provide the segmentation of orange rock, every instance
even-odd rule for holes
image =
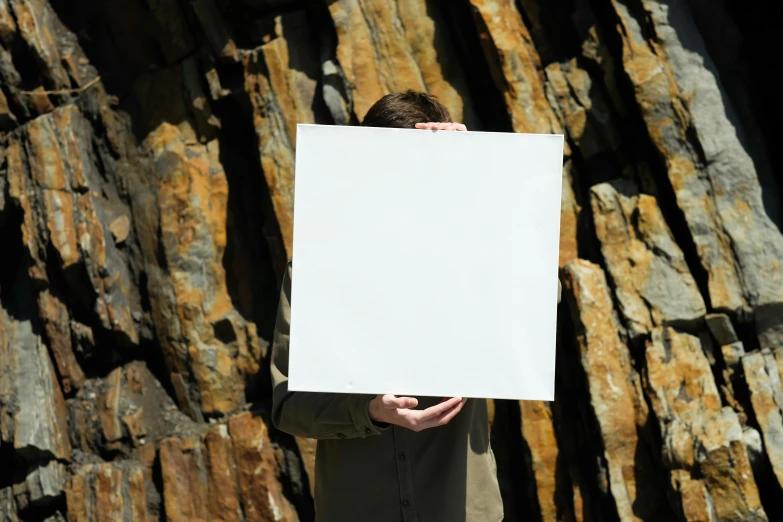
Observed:
[[[103,433],[106,439],[109,444],[119,441],[123,435],[122,426],[120,422],[119,399],[120,399],[122,376],[122,368],[115,368],[106,379],[106,387],[102,396],[99,401],[98,414]]]
[[[385,94],[409,89],[430,92],[438,97],[448,108],[454,120],[464,122],[470,127],[474,125],[475,117],[467,95],[464,78],[454,63],[455,57],[449,52],[450,44],[444,36],[445,24],[439,17],[437,11],[423,2],[411,0],[392,1],[388,0],[339,0],[328,4],[337,32],[337,58],[349,87],[356,117],[361,121],[371,106]]]
[[[163,495],[167,518],[173,522],[195,520],[206,520],[210,517],[206,506],[209,499],[207,481],[205,461],[200,440],[197,436],[180,438],[176,437],[168,438],[161,441],[159,455],[163,485]]]
[[[84,384],[85,376],[74,354],[70,326],[70,319],[67,307],[61,300],[51,294],[51,290],[47,289],[38,293],[38,305],[45,331],[61,380],[64,392],[68,394],[80,388]]]
[[[116,244],[122,243],[127,239],[130,229],[130,220],[127,215],[122,215],[117,218],[109,225],[109,229],[113,236]]]
[[[603,444],[602,458],[606,460],[608,492],[621,520],[643,520],[645,516],[653,516],[655,510],[659,509],[660,493],[653,487],[642,488],[641,484],[651,484],[641,474],[651,473],[648,467],[640,462],[640,455],[648,451],[638,434],[648,417],[648,410],[641,392],[641,382],[632,365],[629,350],[619,336],[622,328],[615,312],[605,276],[600,267],[584,260],[575,260],[564,265],[565,288],[572,298],[568,300],[575,327],[581,365],[587,378],[589,403],[597,422],[597,429]]]
[[[521,429],[524,440],[530,452],[532,477],[534,481],[535,491],[542,521],[558,521],[561,508],[558,504],[560,493],[557,486],[559,451],[555,435],[552,414],[549,403],[541,401],[519,401],[521,412]]]
[[[716,512],[719,520],[731,519],[740,520],[766,520],[748,458],[738,417],[730,407],[722,407],[719,393],[711,370],[697,337],[667,328],[655,328],[646,347],[645,388],[663,437],[663,461],[671,473],[671,482],[675,491],[680,493],[680,508],[688,521],[710,520],[710,512]]]
[[[92,150],[92,127],[75,105],[67,105],[35,119],[16,131],[9,144],[7,159],[9,166],[9,195],[23,213],[22,235],[24,244],[32,260],[29,272],[32,279],[51,284],[47,273],[53,270],[86,270],[90,286],[83,288],[58,288],[57,297],[64,302],[68,297],[84,302],[84,293],[94,294],[94,313],[100,326],[106,330],[122,334],[133,344],[138,343],[138,330],[131,311],[140,309],[139,295],[134,292],[129,270],[107,235],[99,216],[105,202],[98,191],[97,168]],[[39,314],[45,318],[49,312],[56,314],[48,321],[57,322],[65,318],[50,299],[42,299]],[[59,352],[67,348],[62,336],[53,331]],[[47,256],[47,245],[51,245],[60,259]],[[66,355],[63,363],[68,368]]]
[[[634,184],[625,180],[617,180],[612,182],[595,185],[590,189],[590,194],[594,225],[606,266],[613,283],[620,311],[633,337],[644,335],[657,325],[677,323],[696,323],[706,314],[706,307],[681,251],[670,232],[654,197],[640,193]]]
[[[249,94],[254,110],[253,119],[258,138],[261,163],[285,247],[287,259],[291,258],[292,250],[293,216],[293,187],[296,123],[316,123],[316,116],[313,110],[319,72],[317,52],[310,43],[311,31],[304,12],[295,12],[275,17],[272,39],[251,53],[246,54],[242,60],[245,71],[245,89]]]
[[[533,46],[531,37],[513,1],[509,0],[494,1],[484,0],[469,0],[474,7],[479,33],[489,64],[493,71],[496,84],[503,94],[511,117],[512,126],[515,132],[544,133],[558,133],[562,132],[545,94],[541,73],[542,68],[539,56]]]
[[[148,136],[146,146],[152,151],[161,180],[157,204],[159,209],[162,250],[169,274],[158,273],[157,280],[151,280],[149,288],[152,297],[155,323],[163,344],[181,407],[190,413],[190,405],[199,410],[192,414],[217,415],[231,413],[244,403],[244,378],[254,374],[259,370],[262,353],[254,325],[246,322],[234,308],[227,290],[223,257],[226,245],[226,220],[228,193],[226,178],[218,160],[217,142],[210,142],[207,146],[186,142],[178,128],[168,124],[163,124]],[[185,383],[191,380],[197,384],[194,388]]]
[[[212,519],[228,522],[239,522],[243,520],[236,464],[233,444],[228,432],[227,424],[220,424],[209,429],[204,435],[202,439],[206,455],[206,469],[208,484],[208,511]]]
[[[777,491],[783,490],[783,429],[783,375],[780,371],[783,367],[782,361],[783,357],[776,358],[772,353],[753,352],[742,357],[742,365],[746,382],[750,393],[751,404],[763,438],[765,451],[774,475],[777,481]],[[778,355],[783,355],[783,349],[778,349]]]
[[[293,522],[299,520],[296,511],[283,494],[279,478],[280,472],[275,453],[268,436],[268,430],[263,420],[246,411],[233,417],[228,422],[230,436],[233,443],[243,509],[247,522],[264,522],[269,520]]]
[[[570,159],[564,161],[561,195],[560,233],[559,254],[559,267],[561,268],[569,261],[577,259],[578,255],[578,246],[577,241],[581,208],[576,199],[573,189],[572,163]]]
[[[127,461],[101,464],[91,464],[79,468],[66,484],[65,490],[69,519],[75,522],[87,522],[107,520],[126,520],[132,522],[146,522],[150,519],[147,509],[146,490],[142,465]]]

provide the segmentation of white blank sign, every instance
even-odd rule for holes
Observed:
[[[554,400],[554,380],[560,206],[563,136],[299,125],[297,130],[289,389],[295,391],[542,400]]]

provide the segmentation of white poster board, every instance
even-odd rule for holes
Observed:
[[[289,374],[289,390],[300,391],[541,400],[554,400],[554,383],[558,262],[563,135],[410,130],[310,125],[298,125],[297,134]]]

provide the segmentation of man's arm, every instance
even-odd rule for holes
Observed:
[[[382,433],[380,428],[369,418],[369,403],[375,396],[369,395],[296,392],[288,392],[288,371],[290,328],[291,263],[289,262],[282,286],[272,350],[271,371],[273,386],[273,404],[272,417],[274,425],[279,429],[292,435],[320,439],[355,438]]]

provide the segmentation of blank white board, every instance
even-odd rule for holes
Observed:
[[[298,125],[295,184],[289,390],[301,391],[511,399],[554,400],[554,386],[558,260],[563,135],[436,131],[307,125]]]

